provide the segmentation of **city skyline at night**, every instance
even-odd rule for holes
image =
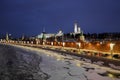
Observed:
[[[120,0],[0,0],[0,80],[120,80]]]
[[[27,1],[21,0],[22,1],[17,0],[13,0],[11,1],[7,0],[5,1],[1,1],[0,4],[1,8],[0,9],[0,19],[1,23],[0,24],[0,30],[1,34],[6,34],[6,31],[14,36],[20,36],[23,34],[30,36],[36,35],[41,33],[44,27],[46,28],[46,32],[51,33],[55,33],[59,31],[61,28],[64,33],[68,33],[73,31],[74,22],[76,21],[84,32],[85,33],[93,33],[112,32],[120,32],[120,8],[120,4],[119,6],[120,1],[106,0],[101,0],[95,1],[97,0],[85,1],[81,0],[80,2],[79,0],[73,1],[74,0],[64,1],[65,0],[58,1],[54,0],[50,1],[36,0],[37,1],[29,0],[25,0]]]

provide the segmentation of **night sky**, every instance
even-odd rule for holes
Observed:
[[[36,35],[42,32],[43,27],[45,27],[47,33],[54,33],[58,32],[59,29],[62,29],[65,33],[69,32],[73,32],[73,25],[75,21],[77,21],[82,30],[86,33],[90,32],[91,33],[95,33],[95,32],[99,33],[104,32],[120,32],[120,0],[0,0],[0,34],[4,34],[7,32],[13,35],[14,36],[19,36],[23,34],[31,36],[34,35]]]

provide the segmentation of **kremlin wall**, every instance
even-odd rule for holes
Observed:
[[[61,29],[58,33],[55,34],[47,33],[46,34],[45,29],[43,32],[32,39],[31,38],[29,39],[23,39],[23,38],[22,36],[22,41],[20,42],[24,43],[38,44],[45,45],[59,46],[75,48],[90,50],[94,50],[98,52],[110,53],[109,54],[111,53],[110,46],[110,44],[113,43],[115,44],[112,51],[114,55],[115,54],[120,54],[120,42],[119,40],[113,41],[114,40],[110,41],[102,40],[103,41],[96,40],[92,41],[86,40],[82,30],[80,28],[77,24],[76,22],[74,25],[74,32],[73,32],[69,34],[74,36],[70,38],[69,39],[67,35],[66,37],[65,35],[62,31]],[[6,35],[6,41],[10,40],[9,39],[8,35]],[[77,34],[77,38],[76,36]],[[65,38],[67,37],[67,39]],[[17,41],[19,42],[21,41]],[[64,42],[64,46],[63,44]],[[79,42],[79,46],[78,44]]]

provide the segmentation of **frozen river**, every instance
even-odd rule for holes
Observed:
[[[79,61],[79,57],[72,56],[68,55],[64,55],[62,52],[61,54],[56,52],[48,51],[40,49],[27,47],[16,46],[0,45],[0,80],[120,80],[120,71],[111,69],[109,68],[104,67],[92,64],[81,61]]]

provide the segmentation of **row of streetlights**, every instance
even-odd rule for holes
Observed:
[[[113,48],[114,50],[115,43],[110,43],[110,50],[111,58],[113,58]],[[81,42],[76,42],[77,47],[78,45],[78,47],[80,53]],[[65,42],[62,42],[62,46],[64,50],[65,44]],[[54,42],[51,42],[52,47],[54,44]],[[28,40],[27,43],[28,44],[29,44]],[[32,44],[34,43],[32,42],[31,42]],[[45,44],[44,42],[43,44]],[[1,41],[2,43],[2,40]],[[24,43],[24,42],[23,41],[23,43]],[[58,43],[59,43],[59,42],[58,41]]]
[[[111,56],[113,59],[113,49],[115,45],[114,43],[110,43],[110,50]],[[81,42],[76,42],[77,47],[80,53]],[[65,44],[65,42],[62,42],[62,46],[64,50]],[[51,46],[55,45],[53,44],[55,43],[51,42]],[[59,43],[59,42],[58,41],[58,43]]]
[[[110,48],[111,58],[113,58],[113,49],[115,45],[115,43],[110,43]],[[81,43],[79,42],[77,42],[76,44],[78,47],[80,53],[80,51]],[[62,43],[63,48],[63,50],[65,46],[65,42]],[[52,47],[53,46],[53,42],[51,42]]]
[[[76,44],[78,47],[80,53],[80,51],[81,43],[79,42],[77,42]],[[64,48],[66,43],[64,42],[62,42],[62,46],[64,50]],[[51,46],[55,45],[54,44],[54,42],[51,42]],[[59,41],[58,43],[60,44]]]

